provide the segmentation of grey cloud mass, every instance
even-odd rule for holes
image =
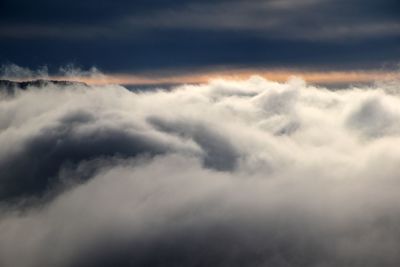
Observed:
[[[97,86],[44,84],[40,87],[31,87],[11,93],[0,89],[0,264],[5,267],[70,266],[323,266],[382,266],[395,267],[400,264],[400,196],[398,190],[400,183],[400,99],[398,93],[398,80],[367,87],[350,87],[345,90],[334,91],[305,84],[300,78],[294,78],[285,83],[277,83],[255,76],[248,80],[215,80],[203,85],[183,85],[167,91],[162,89],[136,92],[117,85]]]

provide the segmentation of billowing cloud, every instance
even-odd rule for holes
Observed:
[[[132,92],[121,86],[95,86],[46,84],[40,88],[32,87],[10,95],[3,91],[0,102],[0,202],[0,266],[6,266],[328,266],[398,266],[400,239],[399,188],[400,98],[393,84],[334,91],[308,85],[301,79],[293,78],[283,83],[274,82],[255,76],[247,80],[216,80],[200,85],[184,85],[173,89]]]

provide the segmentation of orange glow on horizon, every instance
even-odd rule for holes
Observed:
[[[82,82],[92,85],[104,85],[109,84],[132,85],[170,84],[208,83],[211,80],[220,79],[243,80],[255,75],[260,76],[268,80],[279,82],[286,82],[290,77],[295,76],[299,77],[312,84],[328,84],[351,83],[364,83],[385,80],[400,79],[400,72],[368,71],[329,71],[325,72],[305,71],[268,70],[250,70],[228,71],[219,71],[204,73],[196,73],[189,75],[169,75],[151,76],[128,74],[115,74],[105,75],[83,76],[60,76],[50,77],[50,79],[59,80],[75,81]]]

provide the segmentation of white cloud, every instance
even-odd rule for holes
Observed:
[[[4,207],[0,216],[0,266],[108,266],[200,266],[232,266],[242,264],[246,266],[397,266],[400,260],[397,250],[400,244],[398,202],[400,150],[400,100],[398,95],[386,92],[384,87],[352,88],[335,92],[307,85],[299,79],[292,79],[285,83],[270,82],[257,76],[245,81],[216,80],[204,85],[184,85],[167,92],[162,90],[134,93],[120,86],[86,87],[75,85],[59,88],[53,85],[38,89],[31,88],[0,100],[0,168],[3,172],[0,194]],[[9,203],[10,198],[27,199],[45,194],[45,198],[27,207]]]

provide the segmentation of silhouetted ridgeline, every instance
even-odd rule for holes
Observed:
[[[80,82],[75,81],[53,80],[40,79],[27,81],[16,81],[6,80],[2,79],[4,80],[0,80],[0,93],[1,91],[5,91],[8,93],[13,93],[14,91],[19,89],[24,90],[30,87],[36,87],[38,88],[46,86],[53,84],[54,85],[61,86],[82,85],[87,86],[87,84]]]

